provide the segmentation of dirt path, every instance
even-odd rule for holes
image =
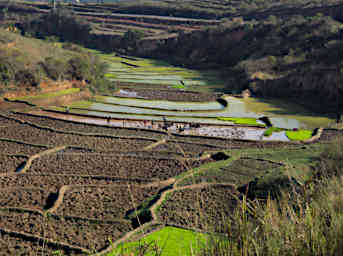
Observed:
[[[155,143],[153,143],[144,148],[143,150],[148,151],[158,146],[166,143],[168,141],[165,139],[163,139]]]

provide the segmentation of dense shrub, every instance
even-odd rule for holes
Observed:
[[[48,77],[49,77],[54,80],[60,80],[65,78],[67,69],[65,61],[51,57],[47,57],[44,62],[41,63],[42,66]]]
[[[24,70],[20,70],[15,73],[15,75],[14,79],[16,84],[20,86],[38,86],[40,82],[40,80],[39,78],[33,70],[25,69]]]

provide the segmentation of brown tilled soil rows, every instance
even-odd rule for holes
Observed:
[[[31,166],[27,172],[30,173],[47,174],[92,175],[99,175],[114,176],[133,179],[154,179],[165,180],[193,168],[197,167],[203,164],[214,160],[211,159],[203,160],[189,160],[147,157],[122,156],[118,155],[90,154],[51,154],[39,158],[33,161]]]
[[[6,155],[0,154],[0,173],[14,172],[16,171],[18,166],[19,166],[29,158],[24,156],[10,155]]]
[[[15,140],[24,140],[25,142],[50,146],[50,147],[64,145],[72,145],[80,147],[84,147],[94,149],[98,151],[104,152],[109,151],[134,151],[138,149],[142,149],[152,143],[155,140],[133,139],[128,139],[114,138],[106,136],[94,136],[71,134],[61,132],[57,132],[42,128],[37,128],[27,124],[20,124],[14,129],[0,129],[0,137]]]
[[[18,174],[8,175],[0,179],[0,188],[17,187],[33,187],[38,188],[45,189],[49,188],[49,190],[57,193],[60,187],[66,185],[70,185],[95,186],[93,185],[103,186],[117,184],[143,184],[150,183],[158,181],[153,179],[129,179],[124,177],[104,176],[99,175],[93,176],[86,175],[82,176],[77,175],[73,174],[68,175],[58,174],[54,175],[50,174],[30,174],[26,173],[24,174]]]
[[[212,230],[221,231],[216,228],[223,227],[228,220],[224,217],[232,215],[233,211],[237,204],[237,193],[233,185],[215,184],[198,184],[177,189],[169,194],[166,194],[165,200],[161,205],[158,212],[158,218],[162,223],[193,228],[198,228],[204,230]]]
[[[45,207],[48,199],[49,191],[42,188],[36,187],[23,187],[19,186],[17,187],[10,187],[0,188],[1,197],[0,200],[0,208],[14,207],[15,208],[19,207],[39,210],[43,210]]]
[[[11,129],[0,126],[0,145],[2,149],[0,156],[0,189],[2,196],[0,200],[0,236],[8,240],[7,247],[0,242],[0,248],[7,252],[18,249],[18,255],[44,255],[59,250],[66,255],[83,255],[104,250],[110,246],[110,241],[121,241],[133,233],[137,220],[131,218],[134,210],[147,203],[151,206],[152,223],[160,222],[175,225],[194,228],[213,228],[218,222],[223,221],[223,216],[214,210],[220,208],[222,214],[230,213],[235,205],[235,188],[228,184],[207,184],[203,183],[176,188],[175,176],[215,160],[210,157],[201,159],[197,158],[205,151],[219,152],[225,149],[238,148],[261,147],[258,143],[253,142],[225,140],[217,138],[209,138],[173,135],[162,132],[91,125],[24,114],[0,114],[3,124],[10,125]],[[265,144],[273,147],[281,144]],[[157,216],[155,209],[160,206]],[[203,219],[207,219],[205,227]]]
[[[100,250],[106,247],[110,244],[110,240],[116,240],[132,229],[131,222],[123,220],[100,221],[93,219],[85,219],[74,217],[63,217],[51,214],[44,216],[39,213],[32,211],[14,211],[0,210],[0,229],[22,232],[39,237],[43,237],[61,244],[66,244],[75,247],[83,248],[88,251],[93,252]]]
[[[11,140],[2,138],[0,138],[0,146],[1,152],[2,154],[15,155],[24,155],[28,156],[42,151],[47,149],[47,147],[45,146],[40,146],[32,144],[28,144],[24,142]]]
[[[103,187],[99,186],[93,187],[79,187],[75,186],[65,192],[62,203],[57,208],[56,214],[63,216],[79,216],[85,218],[93,218],[102,220],[107,219],[125,218],[127,211],[134,209],[140,205],[145,200],[157,194],[161,188],[158,186],[144,187],[140,186],[120,185],[117,186],[113,186]]]

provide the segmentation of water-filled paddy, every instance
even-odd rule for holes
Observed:
[[[151,84],[166,86],[166,88],[180,85],[181,81],[186,85],[184,88],[185,90],[225,92],[228,88],[226,88],[226,81],[222,80],[219,72],[213,70],[197,71],[185,68],[175,67],[166,62],[149,59],[136,58],[130,59],[113,55],[97,52],[101,58],[105,59],[110,65],[109,73],[113,76],[110,80],[116,82]],[[264,115],[271,117],[272,123],[276,126],[284,128],[306,128],[310,129],[322,126],[327,127],[333,120],[324,116],[317,116],[310,113],[300,106],[292,103],[286,100],[265,100],[252,98],[248,99],[236,99],[230,98],[230,108],[225,109],[225,112],[219,113],[225,117],[256,117]],[[129,66],[134,64],[136,67]]]
[[[102,102],[110,104],[115,104],[125,106],[139,107],[143,108],[156,109],[170,110],[183,111],[209,110],[222,110],[226,107],[220,103],[216,101],[210,102],[178,102],[158,100],[149,100],[129,98],[113,97],[103,97],[99,96],[94,99],[98,102]]]

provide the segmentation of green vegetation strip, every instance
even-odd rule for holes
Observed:
[[[265,127],[265,125],[260,123],[254,118],[243,118],[225,117],[217,117],[218,120],[225,121],[233,122],[233,123],[241,125],[247,125],[256,126]]]
[[[299,130],[295,131],[286,131],[286,136],[291,140],[307,140],[311,138],[313,132],[310,130]]]
[[[150,234],[143,238],[138,241],[126,243],[120,245],[111,253],[107,256],[124,255],[139,255],[140,248],[145,245],[149,248],[144,255],[148,256],[149,255],[174,256],[180,255],[185,256],[190,255],[194,255],[194,253],[198,252],[206,245],[207,235],[179,228],[173,227],[166,227],[162,229]],[[156,254],[156,251],[154,249],[156,245],[162,251],[161,254]]]
[[[14,100],[19,100],[23,101],[28,100],[37,100],[62,96],[79,92],[80,90],[80,88],[70,88],[68,89],[62,90],[54,92],[46,93],[41,94],[33,96],[25,96],[12,99]]]
[[[265,131],[264,136],[270,137],[268,136],[270,136],[275,132],[280,132],[286,130],[281,128],[275,127],[271,127],[269,128]]]

